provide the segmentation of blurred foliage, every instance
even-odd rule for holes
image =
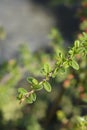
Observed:
[[[76,60],[77,56],[82,57],[80,56],[86,57],[87,53],[87,46],[86,39],[87,41],[87,36],[84,32],[83,34],[83,38],[82,36],[78,41],[77,39],[74,43],[74,45],[68,52],[67,50],[67,54],[62,53],[61,50],[58,50],[56,57],[56,59],[54,59],[54,63],[55,62],[53,66],[48,63],[48,62],[44,64],[44,65],[41,71],[44,78],[43,80],[39,82],[38,80],[33,77],[28,77],[27,80],[30,85],[31,89],[29,92],[25,89],[23,88],[19,88],[18,91],[19,95],[18,93],[18,100],[19,98],[20,102],[23,102],[25,100],[30,103],[34,103],[32,102],[36,100],[36,91],[38,91],[44,88],[47,92],[51,92],[51,86],[49,82],[50,78],[55,78],[59,72],[60,76],[62,74],[70,67],[71,67],[76,70],[79,70],[79,66]]]
[[[6,33],[4,29],[4,27],[0,26],[0,40],[4,40],[6,37]]]
[[[60,4],[71,5],[76,3],[76,0],[50,0],[51,5],[55,6],[56,5]]]
[[[42,3],[40,4],[51,6],[55,6],[60,4],[69,5],[73,5],[82,1],[80,0],[75,1],[77,0],[31,0],[37,3]]]
[[[47,93],[42,90],[41,92],[37,92],[37,101],[31,105],[27,105],[24,101],[24,103],[20,105],[16,98],[17,94],[17,89],[20,87],[26,88],[26,90],[30,89],[30,87],[26,79],[29,76],[33,76],[40,81],[43,79],[40,68],[42,69],[43,64],[47,62],[51,63],[52,66],[54,63],[54,59],[56,59],[56,55],[57,55],[60,49],[63,54],[67,54],[67,48],[64,44],[64,40],[60,34],[56,29],[52,29],[48,37],[51,39],[50,47],[49,45],[46,49],[41,48],[37,51],[33,53],[30,52],[28,47],[25,44],[20,46],[19,50],[19,54],[17,58],[13,59],[11,59],[1,65],[0,66],[0,129],[5,130],[52,130],[86,130],[87,128],[87,116],[86,118],[87,110],[87,79],[86,81],[87,73],[87,57],[81,57],[79,54],[76,58],[78,62],[80,67],[80,71],[75,71],[71,68],[70,68],[63,74],[58,73],[58,74],[54,79],[50,78],[50,83],[53,87],[51,93]],[[86,17],[84,20],[83,16],[87,17],[86,16],[87,11],[85,10],[87,9],[86,4],[84,6],[85,0],[82,4],[83,8],[79,12],[79,14],[78,14],[81,19],[81,24],[80,26],[81,32],[84,31],[86,32]],[[55,104],[56,99],[58,99],[60,98],[53,116],[52,119],[49,119],[49,115],[51,114],[51,111]],[[76,1],[70,0],[66,1],[62,0],[61,1],[55,0],[51,2],[53,3],[52,4],[62,3],[71,4],[75,2]],[[4,40],[6,36],[6,33],[3,27],[0,27],[0,40]],[[61,94],[62,88],[66,88],[65,89],[64,93]],[[77,37],[81,38],[81,36],[80,32]],[[46,128],[45,126],[46,122],[48,124]]]
[[[81,4],[82,8],[78,11],[78,15],[80,18],[80,28],[81,32],[84,32],[82,31],[87,32],[87,0],[86,2],[85,0],[81,2]]]

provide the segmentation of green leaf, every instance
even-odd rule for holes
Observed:
[[[65,69],[69,67],[68,61],[65,61],[63,64],[63,65]]]
[[[61,52],[60,51],[58,55],[61,59],[63,56]]]
[[[38,81],[34,78],[32,77],[28,77],[27,79],[28,83],[32,84],[33,85],[38,85]]]
[[[85,38],[87,38],[87,34],[84,32],[82,33]]]
[[[65,68],[60,68],[59,72],[62,73],[66,72],[65,71]]]
[[[73,54],[73,50],[71,50],[73,49],[69,50],[69,54]]]
[[[33,88],[33,89],[37,90],[37,91],[42,89],[44,87],[41,85],[36,85],[32,86]]]
[[[33,77],[28,77],[27,79],[28,83],[32,84]]]
[[[23,94],[19,93],[17,97],[18,100],[21,100],[23,96]]]
[[[53,73],[52,76],[54,78],[55,78],[58,72],[58,68],[56,68]]]
[[[18,90],[18,94],[17,99],[20,100],[22,99],[24,95],[26,95],[27,92],[28,91],[23,88],[19,88]]]
[[[28,91],[23,88],[19,88],[18,91],[18,93],[24,94],[23,95],[27,93],[27,92]]]
[[[34,103],[33,102],[32,98],[30,96],[26,98],[26,102],[30,104]]]
[[[48,92],[51,92],[51,87],[50,82],[49,84],[46,80],[43,84],[44,89]]]
[[[46,74],[50,72],[51,70],[51,68],[49,64],[48,63],[44,64],[44,67],[43,68]]]
[[[83,52],[83,48],[79,48],[75,51],[77,51],[77,53],[82,54]]]
[[[26,98],[26,102],[30,104],[34,102],[36,99],[36,95],[37,94],[33,93],[29,95],[30,96]]]
[[[38,83],[38,81],[37,80],[33,78],[33,81],[32,79],[33,84],[37,85]]]
[[[76,40],[74,44],[77,49],[80,45],[80,44],[79,40]]]
[[[32,96],[32,100],[35,101],[36,99],[36,95],[37,94],[33,93],[30,95]]]
[[[70,66],[71,66],[75,69],[78,70],[79,68],[79,67],[78,63],[74,60],[73,60],[69,62]]]

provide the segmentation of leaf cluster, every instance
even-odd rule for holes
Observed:
[[[41,79],[43,80],[39,82],[38,80],[32,77],[28,77],[27,80],[30,85],[31,89],[29,92],[27,91],[23,88],[19,88],[18,91],[18,98],[22,103],[25,99],[28,103],[33,103],[36,99],[36,91],[40,91],[40,90],[44,89],[48,92],[51,92],[51,84],[49,82],[50,78],[55,78],[59,72],[64,73],[67,69],[71,67],[76,70],[79,70],[79,65],[76,59],[77,54],[78,55],[81,55],[82,57],[86,57],[87,53],[87,34],[85,33],[83,33],[83,36],[79,38],[81,39],[75,41],[73,47],[69,49],[69,50],[66,55],[65,55],[61,53],[63,52],[59,51],[56,57],[56,59],[54,64],[51,68],[51,65],[48,63],[44,64],[44,65],[41,71],[42,75],[46,78]]]

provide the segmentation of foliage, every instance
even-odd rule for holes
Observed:
[[[63,4],[70,5],[75,3],[77,1],[73,0],[51,0],[51,5]]]
[[[83,129],[81,130],[86,130],[87,128],[87,117],[86,116],[84,117],[77,117],[77,123],[78,121],[77,127]]]
[[[34,53],[30,52],[27,46],[22,45],[19,50],[19,56],[15,59],[11,59],[7,62],[0,66],[0,111],[1,109],[0,118],[0,128],[4,130],[10,130],[14,129],[18,130],[22,129],[29,130],[33,129],[36,130],[46,130],[52,129],[57,130],[55,129],[63,130],[61,129],[68,130],[87,130],[86,125],[87,127],[86,120],[86,114],[87,92],[87,78],[86,80],[87,74],[87,37],[86,33],[80,34],[79,39],[75,41],[73,46],[67,50],[67,49],[63,43],[64,41],[60,34],[56,29],[52,29],[50,36],[51,42],[49,47],[51,51],[49,53],[42,49],[41,49]],[[4,28],[1,27],[0,36],[0,40],[4,40],[6,34]],[[86,32],[85,28],[86,26],[82,20],[81,30]],[[15,98],[17,89],[18,89],[18,94],[17,98],[18,98],[21,105],[19,105]],[[70,0],[67,3],[68,4],[74,1]],[[50,92],[48,95],[45,91]],[[79,16],[83,16],[82,12]],[[54,0],[61,3],[61,1]],[[27,81],[25,80],[27,76]],[[47,125],[45,128],[45,123]]]
[[[4,40],[6,37],[6,33],[3,27],[1,25],[0,28],[0,40]]]
[[[49,63],[44,64],[44,65],[41,71],[42,73],[45,77],[42,81],[39,82],[38,80],[32,77],[28,77],[27,80],[30,85],[31,89],[31,91],[29,91],[29,92],[22,88],[19,88],[18,90],[18,94],[19,92],[18,98],[21,102],[27,99],[33,100],[30,103],[36,100],[36,91],[38,91],[44,88],[47,92],[50,92],[51,90],[51,86],[49,82],[47,82],[51,79],[49,78],[55,78],[57,74],[57,73],[61,72],[59,73],[64,73],[66,70],[67,69],[70,67],[71,67],[76,70],[79,70],[79,66],[76,60],[76,55],[80,55],[79,54],[83,57],[86,57],[87,53],[87,36],[84,32],[83,34],[83,38],[82,36],[79,40],[77,40],[74,42],[74,46],[68,51],[66,55],[63,55],[61,51],[59,51],[56,57],[56,61],[55,61],[53,66],[51,67],[49,64]]]
[[[80,19],[80,29],[83,33],[83,31],[86,32],[87,32],[87,0],[86,2],[85,0],[81,2],[81,4],[82,8],[78,11],[78,15]]]
[[[75,94],[75,96],[78,100],[79,96],[81,100],[85,101],[86,98],[81,96],[83,93],[86,97],[86,93],[87,91],[85,91],[86,87],[85,88],[86,83],[84,84],[82,80],[85,80],[85,76],[82,77],[82,74],[85,73],[83,68],[87,66],[85,66],[86,61],[87,51],[87,37],[86,33],[83,33],[83,36],[80,37],[78,41],[77,39],[74,43],[74,46],[70,48],[67,52],[62,51],[61,49],[56,50],[56,48],[55,46],[54,49],[54,53],[55,51],[57,55],[53,57],[52,61],[49,60],[49,62],[44,64],[42,69],[41,70],[42,75],[40,76],[44,78],[40,81],[33,77],[28,77],[27,80],[30,86],[30,90],[27,90],[23,88],[19,88],[18,91],[18,98],[20,101],[20,103],[24,102],[26,99],[26,102],[31,104],[31,103],[35,102],[36,98],[37,91],[42,91],[40,90],[44,89],[48,92],[51,92],[51,81],[49,84],[50,79],[58,77],[61,75],[65,74],[66,76],[66,72],[69,71],[68,75],[67,78],[62,79],[63,85],[64,90],[70,91],[70,88],[72,92],[73,97]],[[61,109],[60,114],[56,114],[58,115],[58,120],[61,119],[63,119],[60,121],[67,121],[66,115]],[[78,76],[77,80],[74,79],[74,77],[76,77]],[[72,71],[74,68],[77,71]],[[69,74],[69,73],[73,72],[73,74]],[[76,91],[78,92],[74,92],[74,88]],[[71,88],[69,86],[73,86]],[[82,91],[81,89],[82,87],[83,89]],[[60,111],[56,112],[59,113],[59,112]],[[80,90],[78,91],[79,88]],[[56,43],[55,45],[56,47]],[[72,67],[73,69],[71,69]],[[75,87],[76,85],[76,89]],[[78,122],[77,124],[79,124]],[[60,117],[61,116],[63,117]]]

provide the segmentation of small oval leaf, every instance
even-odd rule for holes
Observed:
[[[35,101],[36,99],[36,94],[34,93],[32,93],[32,100]]]
[[[48,92],[51,92],[51,87],[50,82],[49,84],[46,80],[43,84],[44,89]]]
[[[18,93],[24,94],[27,93],[27,92],[28,91],[23,88],[19,88],[18,91]]]
[[[33,85],[37,85],[38,83],[38,82],[35,78],[31,77],[28,77],[27,79],[28,83],[32,84]]]
[[[79,67],[78,63],[74,60],[70,61],[70,67],[71,65],[74,69],[78,70],[79,68]]]
[[[78,41],[77,39],[74,43],[74,44],[77,49],[80,45],[79,39]]]
[[[18,100],[21,100],[23,96],[20,92],[17,97]]]
[[[58,73],[58,68],[55,68],[54,73],[53,71],[52,77],[55,78]]]
[[[69,61],[65,61],[63,64],[63,65],[65,69],[69,67],[68,62]]]
[[[63,74],[64,72],[65,74],[65,68],[60,68],[59,72]]]
[[[43,68],[45,72],[45,73],[49,73],[51,70],[51,68],[49,64],[47,62],[46,65],[45,63]]]
[[[31,87],[37,91],[42,89],[44,87],[41,85],[35,85]]]
[[[32,104],[33,102],[32,98],[31,97],[27,97],[26,100],[27,103]]]

